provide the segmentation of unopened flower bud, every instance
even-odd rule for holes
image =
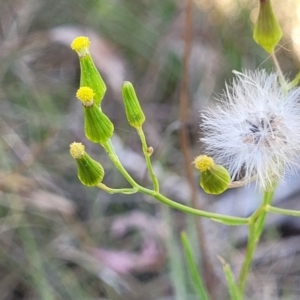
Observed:
[[[197,156],[194,161],[195,168],[199,170],[201,174],[200,181],[200,185],[206,193],[211,194],[217,195],[222,193],[229,188],[230,180],[230,176],[227,170],[223,166],[215,164],[213,159],[211,157],[204,155]]]
[[[72,157],[76,160],[78,168],[78,177],[82,184],[86,185],[87,186],[95,186],[100,183],[103,179],[104,175],[104,170],[101,164],[94,160],[85,152],[85,148],[83,144],[74,142],[70,146],[70,153]]]
[[[89,51],[90,42],[88,37],[81,36],[74,39],[71,45],[71,48],[78,53],[80,64],[80,71],[81,69],[80,78],[80,86],[87,86],[93,89],[95,93],[94,101],[98,105],[100,105],[106,91],[106,86],[94,63]]]
[[[95,93],[94,93],[92,89],[88,87],[81,87],[76,94],[77,97],[81,102],[84,108],[84,124],[85,134],[88,139],[93,142],[102,144],[106,142],[113,135],[114,129],[113,123],[110,120],[101,110],[100,108],[95,105],[93,97]]]
[[[279,24],[273,12],[270,0],[260,0],[260,4],[259,13],[257,20],[255,24],[253,37],[256,43],[258,44],[269,53],[273,52],[275,47],[278,43],[282,37],[282,32]]]
[[[127,81],[123,83],[122,92],[125,108],[126,115],[128,121],[131,126],[137,128],[141,126],[144,122],[145,120],[145,116],[142,110],[137,97],[133,86],[130,82]]]

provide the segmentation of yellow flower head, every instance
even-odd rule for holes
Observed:
[[[78,53],[79,56],[85,56],[90,53],[89,52],[90,41],[88,37],[81,36],[76,38],[75,38],[71,44],[71,48]]]
[[[102,180],[104,176],[104,170],[101,164],[91,158],[85,151],[85,147],[82,143],[78,143],[74,142],[70,145],[70,153],[73,158],[76,159],[77,165],[77,169],[78,177],[82,184],[86,185],[87,186],[95,186],[102,181]]]
[[[201,156],[197,156],[194,161],[195,167],[195,168],[200,170],[200,172],[205,172],[210,169],[210,168],[214,166],[214,162],[213,158],[210,157],[206,155],[199,155]]]
[[[83,156],[85,152],[85,146],[81,143],[72,142],[74,143],[70,144],[70,152],[71,156],[75,159],[81,159]]]
[[[76,96],[82,103],[85,107],[92,106],[94,102],[94,98],[95,94],[93,90],[89,87],[84,86],[79,88],[76,94]]]

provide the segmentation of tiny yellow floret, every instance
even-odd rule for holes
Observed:
[[[89,87],[84,86],[79,88],[76,94],[76,97],[81,101],[83,105],[87,106],[91,106],[93,104],[94,100],[93,100],[95,95],[94,90]]]
[[[89,50],[90,42],[89,38],[84,36],[80,36],[76,38],[75,38],[71,44],[72,51],[73,50],[77,52],[79,56],[84,56],[88,54],[89,54]]]
[[[71,156],[75,159],[81,159],[83,156],[85,152],[85,147],[82,143],[72,142],[74,143],[70,144],[70,152]]]
[[[206,155],[199,155],[201,156],[197,156],[194,161],[195,167],[195,168],[200,170],[200,172],[205,172],[211,168],[213,165],[214,167],[214,162],[213,158],[210,157]]]

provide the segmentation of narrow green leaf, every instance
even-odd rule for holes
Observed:
[[[248,225],[244,223],[246,222],[239,220],[224,220],[213,218],[209,218],[212,220],[219,223],[226,225],[233,226],[235,226]]]
[[[233,272],[232,271],[229,264],[220,256],[217,256],[221,263],[222,263],[223,269],[228,286],[229,291],[231,299],[232,300],[242,300],[243,298],[241,293],[236,283]]]
[[[187,262],[190,275],[192,279],[194,286],[196,294],[198,295],[200,300],[208,300],[210,299],[207,291],[205,287],[202,279],[199,273],[197,268],[197,264],[194,258],[194,255],[192,249],[191,244],[185,232],[181,232],[181,241],[183,245]]]

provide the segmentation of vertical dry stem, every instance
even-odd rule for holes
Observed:
[[[187,123],[189,111],[189,62],[192,44],[192,25],[193,21],[192,6],[192,0],[186,0],[185,14],[184,37],[184,53],[183,60],[182,77],[180,91],[180,121],[181,125],[180,132],[180,142],[183,155],[185,172],[187,180],[191,193],[191,204],[193,208],[198,208],[197,197],[197,188],[196,188],[193,176],[193,171],[191,163],[193,159],[190,149],[190,142],[187,129]],[[196,223],[199,246],[203,264],[204,276],[207,288],[211,296],[213,295],[215,276],[212,267],[209,262],[206,245],[205,236],[201,226],[200,225],[200,219],[197,219]]]

